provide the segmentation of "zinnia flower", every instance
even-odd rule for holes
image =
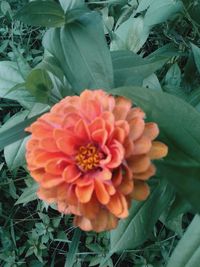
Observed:
[[[153,140],[158,136],[159,130],[155,123],[144,123],[145,113],[138,107],[132,108],[131,101],[123,97],[113,97],[100,90],[91,91],[86,89],[80,96],[71,96],[65,98],[53,107],[50,112],[43,115],[26,130],[33,133],[27,144],[26,158],[30,174],[39,185],[38,193],[39,198],[49,203],[56,203],[59,211],[66,214],[74,214],[74,224],[87,231],[92,230],[98,232],[115,228],[119,219],[127,217],[132,199],[145,200],[149,194],[149,188],[146,182],[155,172],[155,168],[151,161],[166,156],[167,148],[163,143]]]

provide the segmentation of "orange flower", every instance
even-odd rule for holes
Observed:
[[[166,156],[167,148],[164,144],[153,140],[157,137],[159,131],[156,123],[144,123],[145,114],[139,107],[133,108],[131,101],[122,97],[113,98],[101,90],[92,91],[86,90],[79,96],[66,97],[52,108],[50,112],[43,115],[26,130],[33,134],[27,144],[26,158],[31,176],[39,183],[38,197],[49,203],[56,203],[59,211],[66,214],[74,214],[74,224],[87,231],[93,230],[98,232],[115,228],[119,218],[127,218],[131,199],[145,200],[149,194],[149,188],[145,181],[155,174],[155,168],[151,161]]]

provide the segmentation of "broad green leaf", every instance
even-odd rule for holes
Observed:
[[[18,64],[14,62],[7,61],[3,61],[1,62],[0,63],[0,97],[14,100],[18,101],[23,107],[27,108],[31,108],[35,101],[35,100],[27,90],[26,91],[23,85],[24,84],[24,80],[20,72]]]
[[[171,0],[164,0],[166,1],[160,0],[154,0],[150,5],[150,6],[147,11],[144,18],[144,24],[149,27],[154,25],[157,24],[164,22],[168,19],[170,19],[173,15],[178,13],[182,11],[183,6],[181,1]]]
[[[80,7],[84,6],[85,2],[84,4],[84,0],[67,0],[69,1],[63,0],[59,0],[60,4],[62,7],[64,11],[70,10],[76,8],[82,8]]]
[[[146,41],[149,35],[149,31],[150,29],[144,25],[144,20],[142,16],[140,16],[136,18],[131,17],[120,25],[115,32],[115,36],[112,42],[111,43],[111,50],[128,50],[132,51],[136,53],[139,51]]]
[[[23,191],[23,192],[15,203],[15,205],[22,204],[26,204],[37,199],[38,198],[36,194],[38,188],[38,184],[36,183],[35,183],[29,187],[25,188]]]
[[[114,78],[115,86],[136,85],[142,85],[144,79],[151,75],[153,73],[157,70],[161,68],[168,59],[167,57],[150,60],[146,59],[147,58],[142,58],[136,54],[130,51],[113,51],[111,54],[112,58],[114,73]]]
[[[61,27],[65,22],[65,17],[64,12],[60,5],[55,2],[49,1],[35,1],[27,4],[21,9],[19,10],[15,16],[15,18],[16,18],[25,23],[31,25],[35,26],[54,27]]]
[[[31,71],[31,67],[29,65],[27,61],[20,52],[14,45],[12,45],[12,49],[15,56],[15,60],[17,64],[19,72],[23,78],[25,80],[30,72]]]
[[[9,90],[18,84],[24,82],[24,80],[19,71],[18,68],[17,64],[15,62],[5,61],[1,61],[0,64],[0,97],[4,97]]]
[[[136,11],[136,13],[139,13],[144,11],[148,9],[149,7],[155,0],[141,0],[139,3],[138,7]]]
[[[184,68],[184,75],[183,80],[184,84],[183,84],[186,88],[187,91],[192,91],[194,86],[196,87],[195,78],[196,80],[197,67],[194,58],[193,54],[190,50],[188,57],[187,55],[187,62]]]
[[[199,140],[200,132],[200,128],[199,124],[200,118],[200,114],[191,106],[184,101],[176,97],[163,92],[159,92],[137,87],[122,87],[124,88],[113,89],[110,93],[115,94],[122,95],[131,99],[145,111],[149,121],[153,121],[157,123],[160,129],[160,139],[168,145],[169,151],[167,158],[162,162],[157,163],[158,169],[160,171],[159,175],[166,178],[169,182],[173,184],[178,192],[188,200],[195,210],[200,211],[199,201],[200,187],[200,138]]]
[[[167,267],[195,267],[199,266],[200,258],[200,216],[196,215],[183,236],[179,242],[177,246],[173,252],[171,257],[168,262]]]
[[[44,47],[56,58],[66,77],[76,92],[79,93],[86,88],[92,89],[101,88],[108,88],[112,87],[113,81],[112,64],[109,50],[106,43],[104,35],[102,22],[100,16],[95,12],[87,12],[76,21],[70,24],[70,27],[66,26],[59,29],[51,29],[46,34],[43,41]]]
[[[194,209],[195,211],[200,212],[199,198],[200,192],[200,166],[196,167],[192,166],[174,166],[176,162],[175,162],[171,164],[164,163],[158,162],[160,163],[156,163],[158,176],[159,175],[165,178],[176,188],[177,192],[189,202]],[[177,164],[179,164],[180,160],[178,157],[177,159]]]
[[[177,63],[176,63],[172,65],[168,71],[165,77],[165,85],[171,87],[169,86],[179,87],[181,83],[181,71]]]
[[[133,201],[132,206],[129,212],[129,216],[127,218],[120,221],[118,226],[115,230],[111,231],[110,238],[111,243],[110,248],[109,255],[105,258],[105,262],[102,263],[101,267],[106,261],[113,253],[123,251],[129,249],[133,249],[140,245],[146,240],[147,240],[156,222],[161,214],[166,208],[171,200],[173,196],[173,190],[168,183],[164,180],[157,180],[157,184],[152,187],[150,197],[145,201],[141,202]]]
[[[197,46],[191,43],[191,46],[195,62],[196,65],[199,72],[200,74],[200,48]]]
[[[32,123],[39,117],[43,114],[45,113],[43,112],[39,114],[30,118],[24,120],[24,121],[14,124],[10,127],[6,127],[2,126],[0,129],[0,150],[9,145],[28,136],[28,133],[23,130],[30,125]]]
[[[198,89],[192,91],[189,96],[188,99],[187,99],[190,104],[195,107],[196,110],[200,112],[200,88],[196,88]]]
[[[24,165],[25,161],[25,146],[27,141],[27,137],[24,138],[19,140],[5,147],[4,152],[4,157],[9,169],[12,170]],[[33,106],[31,110],[27,111],[27,110],[20,112],[17,113],[12,117],[2,126],[1,131],[8,129],[17,124],[23,121],[27,118],[30,118],[38,114],[41,114],[41,112],[45,112],[50,108],[46,105],[43,105],[38,103]]]
[[[52,82],[46,70],[42,69],[35,69],[31,71],[31,72],[27,77],[25,86],[36,99],[40,102],[44,103],[48,103],[53,86]]]
[[[18,167],[23,165],[25,162],[25,146],[27,139],[28,138],[24,138],[24,139],[17,141],[5,147],[4,152],[4,157],[9,169],[12,170]],[[16,115],[12,117],[5,123],[3,127],[8,129],[14,125],[21,122],[22,121],[27,117],[29,112],[27,111],[23,111],[16,114]]]
[[[156,75],[154,73],[152,74],[143,80],[143,82],[142,86],[148,88],[156,90],[162,90],[160,83]]]
[[[182,215],[190,211],[191,213],[191,209],[192,209],[190,204],[181,196],[177,194],[174,201],[171,206],[168,212],[167,217],[168,220],[171,220],[175,218],[180,215]]]
[[[50,56],[45,56],[43,60],[40,64],[37,65],[37,68],[41,69],[45,69],[48,73],[50,77],[53,84],[53,88],[52,93],[58,97],[58,98],[62,98],[69,95],[73,95],[74,94],[71,87],[69,83],[64,75],[63,71],[61,69],[58,65],[59,65],[57,61],[54,57]]]

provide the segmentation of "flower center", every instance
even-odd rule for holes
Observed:
[[[90,144],[86,145],[88,146],[81,146],[79,149],[79,151],[75,158],[78,165],[82,170],[87,171],[91,170],[97,167],[98,167],[100,160],[100,156],[97,149],[94,145]]]

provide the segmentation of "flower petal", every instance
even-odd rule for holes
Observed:
[[[152,144],[150,140],[150,139],[145,136],[143,136],[137,140],[134,144],[133,156],[134,155],[139,155],[148,153],[150,151]]]
[[[133,179],[144,180],[148,180],[151,176],[155,175],[156,169],[154,165],[152,164],[151,164],[148,169],[144,172],[140,173],[134,173],[133,175]]]
[[[92,133],[92,137],[93,141],[97,142],[100,146],[104,146],[107,140],[108,136],[108,135],[105,129],[99,129],[101,130],[96,130],[96,131]]]
[[[148,122],[150,123],[145,123],[144,134],[146,136],[151,140],[153,140],[158,136],[159,132],[159,130],[157,124],[152,122]]]
[[[59,185],[64,182],[64,179],[60,176],[55,176],[47,173],[45,174],[44,174],[43,178],[40,182],[40,183],[42,187],[47,189],[50,188],[55,187]]]
[[[128,163],[129,168],[131,169],[133,173],[138,173],[145,172],[149,167],[151,163],[150,158],[148,156],[144,155],[140,155],[138,156],[133,156],[129,157],[127,161]]]
[[[48,138],[44,138],[39,141],[39,146],[46,151],[51,152],[59,152],[59,150],[54,139],[51,137],[46,137]]]
[[[62,175],[63,175],[64,180],[68,183],[72,183],[78,179],[81,175],[81,173],[79,169],[74,165],[71,165],[67,166],[64,170]]]
[[[158,141],[154,141],[153,140],[151,149],[148,154],[149,156],[152,160],[159,159],[165,157],[168,153],[168,147],[164,144]]]
[[[110,197],[104,185],[105,184],[98,179],[95,179],[94,182],[95,186],[95,190],[96,196],[100,203],[105,205],[106,204],[109,202],[110,198]]]
[[[134,141],[138,139],[143,133],[145,125],[145,123],[143,119],[137,117],[137,118],[132,119],[130,122],[130,134],[129,132],[130,139]]]
[[[66,160],[59,158],[55,158],[53,159],[48,161],[45,167],[45,171],[48,173],[52,174],[53,175],[62,175],[62,173],[66,167],[68,163],[67,160]]]
[[[75,135],[81,139],[86,140],[90,140],[89,134],[89,130],[88,127],[85,122],[82,119],[78,121],[75,126],[74,131]]]
[[[81,203],[85,203],[89,202],[92,196],[92,194],[94,190],[94,185],[92,182],[90,185],[79,187],[80,186],[76,186],[75,192],[78,199]]]
[[[149,186],[144,182],[142,181],[136,181],[134,185],[134,189],[132,193],[130,194],[131,198],[135,199],[136,200],[141,201],[145,200],[148,196],[150,192]]]

